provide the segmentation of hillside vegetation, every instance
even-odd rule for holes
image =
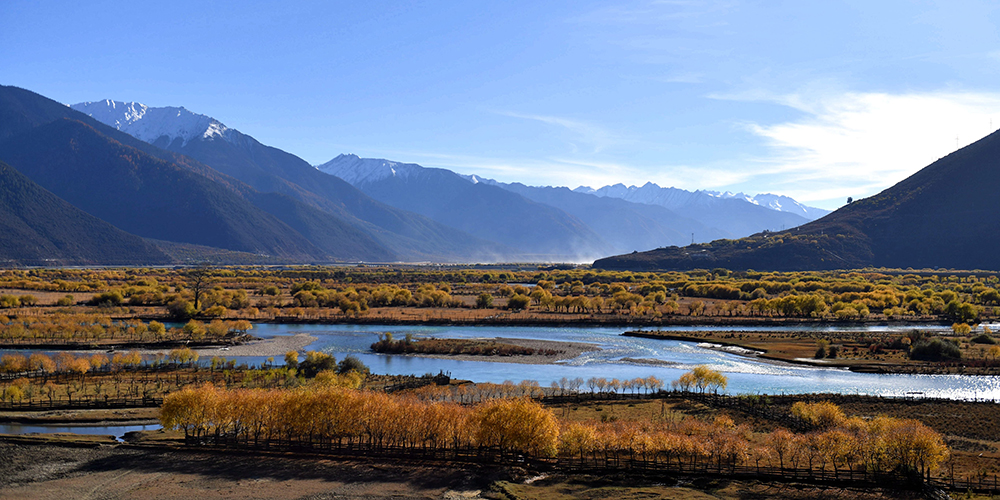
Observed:
[[[136,236],[123,231],[78,209],[47,191],[7,164],[0,162],[0,235],[0,263],[6,266],[27,265],[161,264],[171,262],[170,258],[153,245]]]
[[[684,247],[671,247],[601,259],[593,263],[596,268],[623,270],[659,270],[725,267],[730,269],[793,270],[847,269],[866,267],[990,269],[1000,269],[1000,257],[994,249],[1000,244],[1000,213],[991,205],[1000,187],[1000,133],[993,134],[937,161],[897,184],[871,197],[855,201],[822,218],[794,229],[778,232],[766,232],[735,240],[722,240]]]

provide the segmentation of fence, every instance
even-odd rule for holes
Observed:
[[[475,463],[518,463],[541,471],[552,470],[585,474],[602,475],[612,472],[659,478],[666,476],[692,476],[749,479],[772,482],[814,484],[824,486],[840,486],[921,489],[929,486],[956,491],[971,491],[983,493],[1000,493],[997,477],[959,478],[935,478],[925,482],[921,477],[893,473],[873,474],[861,469],[847,469],[835,470],[795,467],[774,467],[751,465],[734,465],[709,459],[691,461],[655,457],[644,460],[631,456],[590,455],[586,458],[562,457],[550,459],[538,458],[487,447],[465,447],[383,446],[361,440],[320,439],[309,441],[290,438],[258,439],[238,439],[230,435],[208,435],[199,437],[187,436],[186,444],[196,447],[221,447],[227,449],[282,451],[322,454],[347,457],[376,457],[384,459],[439,460]]]
[[[109,409],[158,407],[162,405],[164,398],[152,397],[135,397],[131,398],[125,397],[120,398],[114,397],[85,397],[76,399],[60,398],[54,398],[50,400],[15,402],[9,401],[0,402],[0,410],[36,411],[70,409]]]

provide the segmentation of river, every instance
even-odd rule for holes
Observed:
[[[445,372],[455,378],[483,382],[534,380],[545,386],[564,377],[569,379],[599,377],[624,379],[654,375],[668,383],[695,366],[703,364],[725,373],[729,382],[726,394],[788,394],[821,392],[901,397],[911,393],[921,393],[926,397],[972,400],[1000,400],[1000,377],[988,376],[875,374],[851,372],[843,369],[804,366],[766,360],[704,348],[694,343],[626,337],[620,335],[626,328],[617,327],[453,326],[318,325],[314,324],[255,324],[251,333],[263,338],[304,333],[318,338],[306,349],[327,352],[340,359],[349,354],[357,356],[375,373],[424,375]],[[415,337],[458,338],[490,338],[501,337],[589,343],[600,349],[584,353],[578,357],[547,365],[516,364],[499,361],[470,361],[372,353],[369,346],[384,332],[390,332],[398,339],[411,332]],[[916,328],[909,326],[836,327],[820,326],[761,327],[737,326],[724,327],[726,331],[807,331],[816,332],[841,330],[901,333]],[[252,364],[263,364],[265,357],[229,357],[221,349],[218,353],[202,354],[202,362],[206,363],[212,354]],[[624,358],[657,360],[658,364],[639,364],[623,361]],[[718,327],[673,327],[662,330],[712,330]],[[919,326],[920,329],[949,330],[940,326]],[[280,364],[283,360],[277,355],[273,361]]]
[[[260,337],[305,333],[318,338],[308,349],[331,353],[339,359],[348,354],[356,355],[376,373],[419,375],[444,371],[456,378],[484,382],[535,380],[545,386],[564,377],[586,379],[592,377],[631,378],[655,375],[669,383],[694,366],[704,364],[725,373],[729,381],[728,394],[785,394],[819,392],[897,396],[916,391],[927,397],[1000,400],[1000,377],[977,377],[954,375],[913,375],[856,373],[841,369],[809,367],[770,361],[698,347],[696,343],[622,337],[623,328],[593,327],[397,326],[357,325],[302,325],[258,324],[251,333]],[[368,347],[384,332],[391,332],[396,339],[410,332],[416,337],[457,338],[518,338],[591,343],[601,348],[552,365],[532,365],[486,361],[466,361],[399,355],[373,354]],[[903,332],[914,328],[905,326],[835,327],[726,327],[727,331],[777,330],[800,331],[865,330],[884,332]],[[623,362],[622,358],[647,359],[676,363],[668,366]],[[713,327],[678,327],[673,330],[709,330]],[[263,358],[240,358],[245,361],[259,363]]]
[[[0,434],[63,433],[68,433],[90,435],[114,435],[118,441],[122,441],[122,437],[128,432],[160,429],[162,426],[158,424],[134,425],[101,425],[83,424],[79,425],[59,424],[32,424],[0,423]]]

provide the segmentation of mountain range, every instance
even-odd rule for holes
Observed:
[[[377,201],[340,179],[320,172],[303,160],[287,152],[261,144],[256,139],[229,128],[214,119],[179,108],[150,108],[137,103],[106,101],[76,104],[73,108],[126,132],[134,132],[153,146],[191,158],[262,193],[277,193],[292,200],[273,200],[265,206],[273,211],[283,205],[282,214],[297,214],[296,224],[317,237],[327,234],[323,228],[314,227],[309,221],[336,221],[342,234],[349,234],[349,240],[365,246],[365,251],[344,259],[373,261],[400,260],[489,260],[497,254],[507,250],[463,232],[410,212],[402,211]],[[340,238],[328,243],[335,246]]]
[[[805,222],[812,212],[789,199],[762,199],[724,193],[690,192],[692,202],[667,205],[647,196],[650,189],[609,186],[593,192],[500,182],[412,164],[342,155],[316,168],[293,154],[265,145],[213,118],[178,107],[154,108],[139,103],[104,100],[67,106],[21,88],[2,86],[0,90],[0,160],[5,162],[0,179],[0,214],[7,215],[7,235],[18,235],[19,242],[0,241],[0,258],[11,264],[155,264],[190,261],[199,255],[245,262],[423,261],[487,262],[496,261],[581,261],[610,254],[684,243],[734,237]],[[71,226],[102,237],[85,238]],[[99,250],[103,242],[117,250]],[[23,203],[29,196],[38,203]]]
[[[518,183],[504,183],[474,175],[460,175],[452,171],[381,159],[367,159],[349,154],[342,154],[316,168],[322,171],[340,177],[374,198],[397,207],[417,212],[485,238],[490,238],[516,248],[529,249],[535,253],[560,253],[571,257],[612,251],[625,252],[660,246],[743,236],[762,230],[797,226],[810,220],[795,213],[776,210],[742,199],[708,195],[669,188],[674,193],[687,195],[686,202],[665,203],[640,201],[561,187],[533,187]],[[787,205],[805,208],[791,200]],[[470,210],[455,210],[456,205]],[[810,209],[813,215],[821,209]]]
[[[760,233],[745,238],[678,247],[670,247],[600,259],[593,264],[599,268],[636,270],[714,268],[769,270],[803,270],[848,269],[867,267],[919,268],[1000,269],[1000,257],[995,249],[1000,245],[1000,217],[994,201],[1000,186],[1000,132],[995,132],[980,140],[940,159],[893,186],[873,196],[855,201],[817,220],[790,230]]]
[[[661,187],[651,181],[640,187],[617,184],[595,189],[584,186],[578,187],[573,191],[604,197],[618,198],[633,202],[658,205],[673,209],[679,209],[686,206],[710,206],[727,203],[721,200],[739,200],[768,209],[795,214],[809,220],[813,220],[828,214],[829,210],[806,206],[787,196],[768,194],[750,195],[743,193],[708,191],[697,190],[693,192],[671,187],[667,188]]]

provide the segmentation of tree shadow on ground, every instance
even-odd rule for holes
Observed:
[[[127,470],[150,473],[185,474],[228,480],[265,479],[279,481],[316,479],[344,483],[403,483],[423,489],[456,488],[481,489],[498,479],[511,477],[511,472],[501,467],[475,464],[355,458],[343,459],[329,457],[259,454],[240,451],[173,451],[130,449],[120,449],[119,453],[94,458],[81,463],[78,470],[83,473]]]

